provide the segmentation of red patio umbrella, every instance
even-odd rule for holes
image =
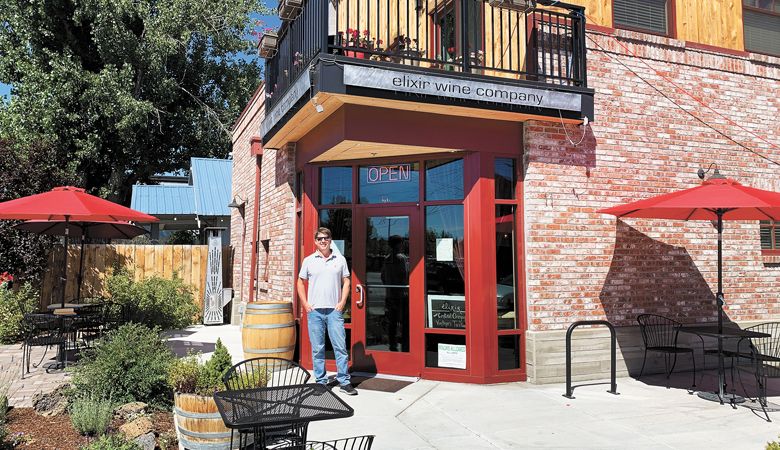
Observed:
[[[38,234],[64,236],[67,232],[70,237],[81,237],[81,243],[76,297],[80,299],[80,293],[82,282],[84,250],[85,240],[89,238],[108,239],[131,239],[147,232],[144,228],[125,222],[116,221],[110,222],[90,222],[30,220],[13,226],[17,229]]]
[[[69,240],[70,222],[75,221],[83,222],[98,221],[108,222],[113,221],[158,222],[157,218],[86,193],[84,189],[68,186],[55,188],[50,191],[0,203],[0,219],[15,220],[36,220],[63,221],[65,225],[65,255],[67,255]],[[65,303],[65,293],[63,288],[62,307]],[[64,276],[67,283],[67,269]]]
[[[716,296],[718,311],[718,334],[723,332],[723,303],[724,299],[722,281],[722,233],[724,220],[765,220],[780,221],[780,193],[747,187],[732,179],[724,178],[716,168],[713,176],[696,187],[666,194],[639,201],[600,210],[598,212],[622,217],[645,218],[656,218],[678,220],[717,220],[718,246],[717,258],[718,290]],[[723,379],[719,379],[721,399],[722,397]],[[722,342],[719,338],[719,354],[722,354]],[[719,367],[719,377],[722,376],[722,367]]]

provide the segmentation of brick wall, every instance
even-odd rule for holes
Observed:
[[[257,162],[257,157],[252,155],[252,139],[258,137],[261,122],[264,116],[264,92],[260,86],[233,127],[233,153],[232,193],[246,202],[242,216],[239,210],[231,210],[231,229],[230,244],[233,251],[233,279],[234,291],[233,318],[232,323],[238,323],[239,305],[251,298],[250,274],[253,226],[253,218],[256,213],[255,196],[255,182]]]
[[[262,158],[260,192],[259,234],[261,242],[267,245],[268,251],[260,244],[258,262],[260,277],[258,298],[261,300],[292,301],[294,277],[295,199],[293,193],[295,175],[294,144],[278,150],[266,149]]]
[[[716,231],[711,223],[632,219],[620,220],[594,212],[598,209],[698,185],[697,169],[716,162],[723,174],[752,187],[780,191],[780,166],[756,155],[753,151],[780,162],[780,150],[742,130],[746,129],[780,146],[780,58],[755,55],[740,57],[687,48],[684,42],[618,30],[614,36],[638,56],[630,55],[613,37],[596,32],[588,32],[588,85],[596,91],[595,110],[596,122],[588,126],[583,139],[582,127],[566,126],[569,137],[581,145],[570,145],[560,122],[526,122],[525,127],[525,231],[527,298],[530,331],[565,329],[574,320],[606,318],[617,325],[633,325],[639,313],[650,312],[681,318],[684,322],[714,320],[716,309],[713,297],[717,287]],[[724,229],[724,289],[728,319],[735,321],[780,318],[780,266],[761,256],[758,222],[726,222]],[[688,97],[647,67],[646,63],[738,125],[733,125]],[[673,103],[678,104],[715,128],[708,127]]]

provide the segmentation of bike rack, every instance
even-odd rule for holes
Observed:
[[[616,395],[620,395],[617,391],[616,376],[616,336],[614,326],[609,322],[605,320],[585,320],[575,322],[568,328],[566,336],[566,393],[562,396],[573,399],[573,388],[571,384],[571,337],[575,328],[584,325],[604,325],[609,328],[611,339],[611,389],[606,392]]]

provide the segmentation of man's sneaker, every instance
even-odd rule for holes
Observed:
[[[339,383],[335,375],[329,376],[326,382],[327,386],[332,387],[339,385]]]
[[[340,386],[340,391],[348,395],[357,395],[358,393],[356,389],[350,384],[345,384]]]

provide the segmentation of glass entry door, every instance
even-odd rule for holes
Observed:
[[[419,375],[421,365],[421,279],[421,242],[416,230],[420,230],[418,207],[413,207],[365,208],[358,213],[354,224],[356,233],[353,252],[354,278],[352,301],[352,356],[354,369],[360,371],[389,373],[403,375]]]

